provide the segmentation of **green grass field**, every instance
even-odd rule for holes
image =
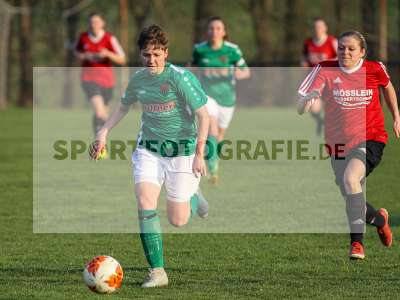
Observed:
[[[391,131],[391,140],[385,151],[384,159],[380,167],[372,174],[368,184],[368,197],[376,207],[385,206],[391,213],[395,237],[393,248],[387,249],[381,246],[373,228],[369,228],[365,239],[367,259],[362,262],[352,262],[347,259],[348,237],[344,234],[165,234],[165,254],[170,283],[170,287],[153,290],[143,290],[138,287],[147,272],[138,234],[33,234],[32,220],[32,112],[24,110],[11,109],[0,114],[0,299],[206,299],[278,299],[282,298],[327,299],[397,299],[400,294],[400,248],[399,243],[400,229],[400,190],[397,185],[400,175],[400,141],[394,141]],[[92,257],[100,254],[112,255],[120,261],[125,273],[123,288],[116,294],[106,296],[93,294],[82,283],[82,270],[85,263]],[[236,122],[244,122],[250,116],[254,116],[253,122],[262,122],[274,117],[269,110],[247,109],[237,111]],[[235,130],[247,127],[234,125],[231,134],[236,134]]]

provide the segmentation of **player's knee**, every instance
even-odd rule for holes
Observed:
[[[108,117],[107,111],[105,110],[96,110],[95,114],[96,116],[96,118],[106,121]]]
[[[345,189],[348,194],[356,192],[358,190],[359,190],[361,184],[360,182],[360,178],[350,173],[351,174],[345,174],[344,179],[343,177],[343,182]]]
[[[136,195],[137,200],[137,204],[140,209],[143,210],[151,210],[155,208],[154,205],[154,201],[152,198],[152,197],[145,195],[141,194],[143,195]]]
[[[224,139],[225,133],[225,131],[220,131],[217,138],[218,142],[220,142]]]
[[[190,216],[170,216],[169,219],[169,223],[175,227],[182,227],[188,223],[189,219]]]

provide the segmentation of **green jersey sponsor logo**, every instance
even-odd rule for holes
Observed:
[[[207,97],[197,79],[192,73],[185,69],[177,67],[168,63],[162,73],[157,75],[151,74],[144,68],[136,72],[131,78],[124,95],[121,100],[123,104],[130,104],[136,102],[140,103],[143,111],[142,116],[142,125],[139,134],[138,143],[140,147],[145,147],[151,151],[163,156],[170,156],[191,155],[195,150],[197,131],[195,120],[195,111],[207,103]]]

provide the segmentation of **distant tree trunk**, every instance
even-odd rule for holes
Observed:
[[[140,32],[143,28],[148,17],[149,17],[152,5],[151,1],[145,0],[135,0],[129,7],[132,13],[133,18],[136,26],[136,34],[133,38],[134,42],[135,45]],[[132,57],[132,60],[137,62],[138,61],[137,56],[137,47],[130,47],[129,50],[129,57]]]
[[[124,50],[124,51],[128,51],[129,41],[128,29],[129,27],[128,20],[129,16],[128,9],[128,1],[126,0],[120,0],[120,39],[121,45]]]
[[[284,55],[284,66],[299,66],[302,53],[303,41],[309,35],[308,24],[308,20],[305,16],[304,0],[286,0],[286,12],[284,16],[284,29],[285,31],[283,43],[284,47],[283,51]],[[288,86],[293,82],[297,72],[294,68],[289,68],[284,73],[285,80],[281,81],[280,91],[281,91],[279,99],[274,99],[278,102],[274,103],[281,106],[290,105],[292,102],[292,91]]]
[[[273,1],[271,0],[250,0],[250,12],[252,17],[254,28],[255,39],[257,44],[256,62],[264,63],[272,59],[269,44],[269,21],[270,13],[272,9]]]
[[[11,15],[6,9],[1,15],[1,24],[0,51],[0,110],[6,109],[7,103],[7,98],[9,92],[7,88],[9,86],[8,82],[10,77],[8,75],[10,74],[11,64],[9,64],[10,57],[11,41],[12,36],[10,35]]]
[[[369,58],[373,59],[377,59],[379,54],[378,43],[378,37],[379,31],[378,33],[377,11],[378,9],[376,0],[361,0],[362,21],[362,25],[363,31],[367,40],[368,46],[368,54]]]
[[[342,33],[344,29],[343,24],[344,26],[344,16],[346,9],[346,1],[344,0],[335,0],[334,3],[335,22],[335,26],[334,31],[333,33],[337,36],[338,36]]]
[[[9,26],[8,43],[7,41],[8,47],[7,52],[7,62],[5,67],[7,67],[7,72],[2,76],[6,76],[6,87],[3,91],[0,84],[0,93],[5,95],[5,99],[9,102],[12,100],[13,96],[12,89],[13,81],[15,70],[14,65],[17,65],[16,50],[15,52],[16,47],[13,43],[14,38],[18,37],[18,20],[15,18],[11,18]],[[1,79],[1,74],[0,77]]]
[[[400,14],[397,14],[397,29],[399,33],[400,31]],[[400,53],[400,39],[398,36],[397,39],[398,37],[397,42],[397,54]],[[397,11],[399,11],[400,13],[400,1],[398,2]]]
[[[20,86],[19,91],[20,93],[17,105],[25,107],[32,106],[33,98],[33,91],[32,68],[33,63],[32,60],[32,25],[31,6],[31,2],[28,0],[21,0],[21,6],[25,8],[26,12],[19,15],[20,35],[19,59],[20,65]]]
[[[207,35],[206,32],[206,28],[208,19],[214,15],[213,6],[213,0],[196,0],[195,9],[195,20],[194,25],[195,23],[194,34],[194,42],[197,43],[202,41],[206,39]]]
[[[164,9],[165,0],[153,0],[154,6],[154,12],[157,22],[160,26],[164,26],[166,23],[166,15]]]
[[[129,26],[128,22],[129,16],[128,5],[128,1],[126,0],[120,0],[120,42],[123,49],[125,51],[126,55],[128,55],[129,51],[129,31],[128,33]],[[129,79],[129,70],[126,68],[122,67],[117,69],[120,70],[121,81],[121,85],[120,88],[122,93],[122,89],[126,87]],[[128,61],[128,57],[127,56],[127,61]]]
[[[379,59],[386,63],[387,59],[388,53],[387,44],[387,1],[385,0],[379,0]]]
[[[302,41],[306,37],[307,27],[306,19],[304,13],[305,12],[303,0],[286,0],[286,13],[284,17],[285,31],[285,35],[283,45],[285,45],[284,53],[285,55],[285,60],[292,63],[297,65],[300,59],[301,55],[301,48],[303,44]]]
[[[66,18],[67,34],[67,41],[71,44],[67,45],[67,50],[65,58],[64,67],[66,67],[64,86],[62,106],[67,108],[72,107],[73,103],[73,87],[72,89],[73,82],[73,78],[75,74],[74,70],[71,68],[74,64],[75,58],[73,54],[73,50],[74,44],[71,42],[77,39],[77,27],[79,19],[79,14],[71,14]]]

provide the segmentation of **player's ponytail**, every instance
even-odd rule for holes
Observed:
[[[344,38],[347,37],[351,37],[356,39],[357,40],[358,40],[360,47],[365,50],[365,53],[363,57],[364,59],[367,55],[367,43],[365,38],[364,35],[357,31],[348,31],[341,34],[340,35],[338,39],[339,41]]]

